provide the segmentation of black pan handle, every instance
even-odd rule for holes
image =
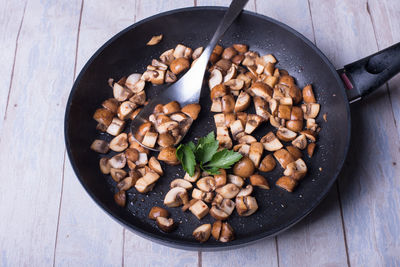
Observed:
[[[347,65],[342,69],[338,70],[339,74],[347,88],[346,92],[350,103],[357,101],[378,88],[393,77],[395,75],[400,72],[400,42],[396,44],[372,55]]]

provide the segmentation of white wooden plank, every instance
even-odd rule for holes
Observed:
[[[346,266],[347,264],[345,245],[340,212],[340,208],[337,196],[336,185],[332,191],[319,207],[309,216],[303,221],[288,231],[281,234],[277,237],[279,254],[279,263],[284,266],[322,266],[326,265],[339,266]],[[297,30],[313,42],[314,38],[312,19],[307,0],[274,1],[269,0],[267,1],[256,1],[257,12],[269,16],[282,22]]]
[[[230,5],[231,1],[229,0],[197,0],[196,2],[196,6],[223,6],[227,7]],[[255,0],[249,0],[245,7],[245,10],[254,11],[255,11]]]
[[[169,248],[155,243],[142,238],[127,230],[125,231],[124,258],[124,265],[129,266],[196,266],[198,263],[198,253]],[[163,0],[152,1],[140,0],[136,0],[136,9],[135,16],[137,21],[155,14],[172,9],[185,7],[194,5],[192,1],[174,0],[167,1]]]
[[[352,143],[344,173],[340,182],[340,191],[343,209],[343,216],[346,233],[350,266],[396,266],[400,264],[399,251],[400,216],[398,211],[400,210],[400,184],[398,180],[400,173],[399,165],[393,166],[392,162],[399,162],[399,141],[393,119],[393,114],[388,96],[383,90],[352,106],[353,137]],[[322,6],[321,1],[312,0],[311,4],[317,44],[338,67],[377,51],[377,46],[373,26],[366,7],[366,1],[326,1]]]
[[[3,124],[0,146],[0,167],[1,171],[0,180],[0,213],[4,215],[0,221],[0,232],[1,266],[44,266],[53,264],[53,260],[64,156],[63,123],[65,104],[72,79],[74,60],[75,49],[77,23],[79,19],[80,1],[45,1],[33,0],[28,3],[20,35],[9,108],[6,119]]]
[[[122,264],[123,250],[123,228],[102,211],[86,193],[77,179],[67,159],[67,162],[64,171],[64,183],[62,200],[60,214],[58,234],[55,256],[55,262],[57,266],[119,266]],[[77,70],[80,70],[86,62],[98,48],[116,33],[133,23],[134,15],[132,11],[135,6],[135,1],[97,1],[85,0],[83,6],[78,49]],[[70,88],[65,88],[68,93]]]
[[[19,37],[20,27],[22,24],[26,5],[26,1],[16,1],[0,0],[1,11],[0,20],[0,62],[2,62],[2,66],[0,69],[0,79],[2,82],[0,85],[0,133],[1,131],[3,122],[7,105],[9,92],[12,81],[13,72],[16,52],[17,52],[17,45]]]

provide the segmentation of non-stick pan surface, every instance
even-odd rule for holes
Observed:
[[[65,121],[65,137],[69,158],[77,176],[85,189],[98,205],[114,218],[128,228],[140,235],[160,243],[179,248],[211,250],[233,248],[279,233],[296,223],[309,213],[325,197],[335,180],[343,164],[348,148],[350,133],[349,107],[342,83],[334,68],[322,53],[306,38],[289,27],[270,18],[250,12],[243,12],[223,37],[221,44],[227,47],[234,43],[245,43],[261,54],[271,53],[275,55],[279,62],[277,66],[286,70],[296,78],[299,88],[312,82],[321,111],[317,120],[321,127],[316,153],[311,160],[304,156],[309,170],[307,175],[292,194],[275,187],[275,182],[282,174],[283,170],[279,166],[271,173],[265,174],[271,186],[271,190],[255,190],[255,194],[260,209],[250,217],[239,217],[235,211],[228,221],[235,230],[236,239],[228,243],[215,242],[212,238],[202,245],[193,239],[192,232],[196,227],[204,223],[211,223],[215,220],[209,215],[200,221],[190,212],[183,213],[179,208],[168,208],[174,220],[180,222],[177,230],[169,234],[159,231],[155,223],[147,218],[150,207],[157,205],[162,206],[163,197],[168,190],[170,181],[184,176],[182,168],[163,165],[165,174],[157,183],[154,189],[146,195],[137,193],[133,187],[128,192],[127,208],[121,208],[114,203],[115,184],[111,178],[102,174],[98,168],[99,155],[89,149],[91,143],[95,138],[111,139],[95,130],[96,123],[92,118],[94,111],[101,106],[102,101],[113,96],[107,82],[109,77],[117,79],[135,72],[143,72],[151,60],[158,57],[160,53],[181,43],[192,47],[205,46],[216,28],[226,8],[218,7],[203,7],[176,10],[153,16],[129,27],[118,34],[100,48],[84,67],[74,84],[67,106]],[[210,104],[207,85],[204,85],[201,103],[203,108],[199,119],[193,125],[184,142],[203,136],[214,129],[213,115],[208,112]],[[163,33],[165,38],[158,45],[149,47],[145,45],[152,35]],[[269,124],[256,131],[258,138],[272,129]],[[161,86],[146,91],[150,97],[155,90],[162,90]],[[321,116],[326,112],[328,121],[324,122]]]

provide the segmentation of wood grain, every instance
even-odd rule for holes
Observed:
[[[123,257],[123,228],[103,212],[87,194],[76,177],[67,158],[64,170],[64,183],[59,222],[58,233],[55,255],[55,266],[121,266]],[[79,33],[79,39],[76,63],[76,68],[78,72],[97,49],[116,33],[133,23],[134,16],[131,11],[135,6],[135,1],[101,1],[85,0],[83,5],[81,23]]]
[[[50,265],[53,261],[54,250],[61,185],[64,153],[63,122],[65,104],[72,82],[74,58],[64,55],[75,54],[76,31],[80,8],[80,1],[48,1],[30,0],[27,6],[19,38],[17,55],[15,63],[14,76],[9,101],[9,109],[1,131],[0,152],[1,185],[0,192],[0,212],[3,216],[0,222],[0,232],[1,266],[37,266]],[[14,14],[10,11],[4,14],[13,18]],[[20,16],[15,23],[19,25],[21,18]]]
[[[351,266],[394,266],[399,265],[399,239],[400,227],[398,223],[399,217],[400,203],[399,199],[400,185],[398,178],[400,174],[399,166],[391,164],[399,161],[399,142],[389,99],[385,90],[381,90],[351,107],[353,127],[352,142],[347,163],[340,181],[340,191],[343,209],[343,216],[348,248],[349,259]],[[316,40],[317,44],[338,67],[377,51],[377,44],[372,23],[368,13],[366,1],[326,1],[322,6],[320,1],[311,1],[311,8],[313,16]],[[346,17],[340,14],[349,14]]]
[[[2,62],[2,66],[0,69],[0,78],[2,82],[0,85],[0,133],[8,105],[9,95],[13,80],[15,65],[15,61],[20,33],[21,28],[25,12],[26,5],[26,1],[13,1],[1,0],[0,3],[1,8],[0,23],[0,62]]]

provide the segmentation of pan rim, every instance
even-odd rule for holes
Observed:
[[[112,43],[129,31],[147,22],[167,15],[171,15],[177,13],[195,11],[225,11],[228,7],[216,6],[202,6],[200,7],[189,7],[176,9],[156,14],[133,24],[120,31],[101,46],[90,58],[86,63],[75,80],[66,104],[66,108],[64,120],[64,137],[69,160],[77,178],[85,190],[96,204],[103,210],[114,220],[124,227],[132,231],[136,234],[151,241],[167,246],[186,250],[207,251],[216,251],[233,249],[249,245],[264,239],[275,236],[293,226],[304,218],[321,203],[322,200],[326,198],[341,171],[349,150],[351,131],[351,122],[350,107],[348,101],[346,101],[346,111],[348,124],[347,127],[347,134],[344,151],[342,159],[336,167],[335,173],[331,176],[332,178],[312,206],[295,218],[285,223],[272,234],[263,233],[225,243],[219,243],[215,244],[209,243],[188,243],[187,241],[163,237],[155,233],[147,231],[141,228],[131,224],[127,221],[117,216],[117,214],[107,207],[84,182],[73,157],[70,145],[70,140],[68,134],[69,128],[68,124],[72,100],[77,90],[79,82],[86,71],[101,52],[107,48]],[[339,90],[345,100],[347,98],[343,83],[334,67],[327,57],[309,40],[303,35],[287,25],[267,16],[250,11],[244,10],[244,14],[256,17],[278,25],[302,40],[307,45],[321,58],[331,71],[341,90]]]

